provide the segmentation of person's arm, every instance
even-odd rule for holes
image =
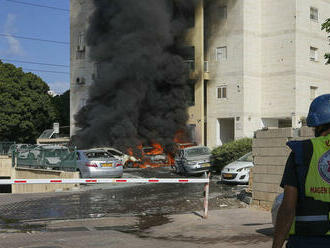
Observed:
[[[298,195],[297,188],[292,186],[286,185],[285,184],[284,191],[284,197],[281,205],[278,211],[275,228],[273,243],[272,248],[282,248],[284,242],[289,232],[295,216],[295,212],[297,201]]]

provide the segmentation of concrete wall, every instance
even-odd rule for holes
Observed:
[[[75,124],[74,115],[85,105],[88,98],[88,89],[93,82],[93,74],[95,71],[95,67],[94,62],[90,61],[89,54],[89,48],[86,43],[86,35],[89,23],[89,18],[92,13],[94,9],[93,1],[89,0],[70,0],[70,41],[70,66],[71,70],[70,75],[70,135],[74,134],[75,130]],[[78,50],[79,38],[80,34],[82,36],[84,45],[85,45],[85,50],[80,52]],[[78,77],[80,79],[80,83],[77,83]],[[84,83],[81,83],[82,78],[85,80]]]
[[[0,156],[0,177],[11,177],[12,163],[12,159],[7,156]]]
[[[203,6],[204,4],[204,0],[200,0],[195,10],[195,21],[194,28],[189,29],[186,34],[185,41],[185,46],[194,46],[195,56],[195,70],[191,77],[196,80],[195,85],[195,105],[188,108],[188,113],[189,117],[188,124],[192,124],[196,125],[195,133],[196,141],[199,144],[203,145],[205,141],[204,124],[205,123],[204,116],[204,52],[204,10]]]
[[[16,178],[21,179],[39,179],[66,178],[79,178],[79,172],[67,172],[63,171],[45,170],[25,168],[14,168],[12,171],[12,179]],[[78,187],[78,185],[72,184],[27,184],[23,185],[12,185],[12,193],[35,193],[50,192],[54,192],[60,190],[68,190],[74,187]]]
[[[329,65],[325,65],[324,54],[330,50],[326,31],[321,29],[321,25],[329,17],[330,9],[330,1],[320,0],[297,0],[297,10],[296,21],[297,25],[296,36],[296,83],[295,87],[296,95],[296,116],[305,116],[308,110],[309,105],[312,99],[310,99],[310,86],[317,87],[316,96],[321,94],[330,92],[330,75],[329,71],[330,69]],[[310,47],[318,48],[318,61],[310,61],[309,57]],[[318,8],[319,19],[318,21],[310,20],[310,7]],[[302,99],[306,99],[303,102]]]
[[[225,0],[214,0],[206,2],[205,11],[205,59],[209,64],[209,74],[210,80],[206,82],[207,88],[207,145],[213,148],[221,143],[218,139],[218,119],[231,118],[239,117],[243,115],[243,107],[244,103],[243,90],[243,78],[244,64],[242,59],[244,55],[244,33],[242,32],[244,25],[243,0],[237,0],[233,1]],[[216,54],[217,47],[227,47],[227,59],[221,61],[217,61]],[[217,87],[227,87],[227,98],[217,98]],[[238,124],[239,128],[235,130],[235,137],[243,137],[243,128]],[[219,10],[224,7],[227,9],[227,16],[219,16]]]
[[[50,170],[33,169],[29,168],[12,167],[12,159],[7,156],[0,156],[0,177],[4,177],[12,179],[46,179],[69,178],[79,178],[79,172],[70,172]],[[74,187],[79,187],[79,185],[73,184],[27,184],[25,185],[12,185],[12,193],[33,193],[52,192],[62,190],[68,190]]]
[[[290,140],[299,140],[312,138],[313,132],[311,128],[303,127],[300,129],[287,128],[264,130],[257,131],[254,139],[253,140],[253,150],[255,168],[251,171],[253,180],[249,182],[252,189],[253,200],[253,204],[265,208],[270,209],[276,196],[284,190],[279,186],[282,178],[286,162],[287,159],[290,153],[290,149],[285,144]]]

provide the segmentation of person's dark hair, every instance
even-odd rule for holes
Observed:
[[[326,131],[326,130],[330,129],[330,123],[325,124],[320,126],[315,127],[314,134],[315,132],[315,137],[317,137],[321,136],[322,132]]]

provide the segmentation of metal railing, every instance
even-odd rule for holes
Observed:
[[[8,153],[10,149],[11,146],[15,144],[15,142],[0,142],[0,155],[8,155]]]
[[[188,71],[190,72],[194,72],[195,70],[195,60],[185,60],[184,62]],[[208,61],[204,61],[204,63],[203,68],[204,72],[209,72],[209,63]]]
[[[190,72],[194,72],[195,70],[195,61],[193,60],[185,60],[184,62],[188,71]]]
[[[37,169],[62,170],[67,171],[77,171],[77,150],[70,151],[67,147],[61,146],[48,146],[32,145],[28,148],[15,151],[13,161],[16,161],[14,166],[19,167],[25,167]]]

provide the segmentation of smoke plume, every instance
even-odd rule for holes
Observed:
[[[186,130],[188,100],[190,91],[191,83],[188,79],[188,75],[180,47],[180,41],[194,10],[195,0],[94,0],[95,10],[90,19],[90,24],[87,34],[87,43],[90,48],[90,59],[98,64],[98,76],[90,88],[89,97],[86,106],[81,109],[75,117],[79,129],[73,139],[78,147],[112,146],[123,149],[142,144],[150,145],[155,142],[166,145],[171,143],[177,130]]]

